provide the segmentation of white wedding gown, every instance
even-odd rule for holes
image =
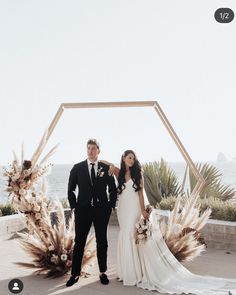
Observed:
[[[136,285],[139,287],[150,290],[155,290],[161,293],[178,294],[217,295],[228,295],[230,290],[232,294],[236,294],[236,280],[196,275],[187,270],[174,256],[169,250],[163,238],[160,230],[156,210],[152,211],[150,218],[153,228],[153,236],[143,243],[135,244],[135,223],[139,221],[141,216],[138,193],[132,188],[133,182],[131,179],[125,183],[126,187],[122,192],[119,197],[117,212],[120,229],[118,240],[117,253],[117,272],[118,278],[122,281],[124,285]]]

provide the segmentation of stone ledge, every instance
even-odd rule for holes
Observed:
[[[11,234],[9,233],[14,233],[23,229],[26,227],[26,224],[23,218],[21,218],[19,214],[15,214],[13,215],[5,216],[1,216],[0,219],[0,235]]]

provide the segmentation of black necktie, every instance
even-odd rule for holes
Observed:
[[[92,198],[91,203],[92,206],[94,206],[97,202],[95,195],[94,187],[95,183],[95,177],[96,179],[95,175],[95,171],[94,167],[95,163],[90,163],[91,166],[92,164],[91,173],[91,179],[93,190]]]
[[[91,180],[93,187],[95,183],[95,171],[94,167],[95,163],[90,163],[91,166],[92,164],[91,173]]]

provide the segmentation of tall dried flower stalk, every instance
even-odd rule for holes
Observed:
[[[185,197],[178,196],[173,210],[169,212],[168,222],[162,220],[160,225],[163,236],[168,247],[174,256],[180,261],[188,261],[192,260],[199,255],[205,250],[206,246],[205,242],[200,233],[200,231],[206,223],[211,214],[211,210],[209,209],[205,210],[201,215],[200,212],[200,207],[197,203],[199,196],[192,195],[189,197]]]

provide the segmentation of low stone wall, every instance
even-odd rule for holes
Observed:
[[[13,214],[15,215],[4,216],[0,217],[0,235],[2,235],[14,233],[23,229],[27,226],[26,225],[23,218],[20,217],[19,214]]]
[[[229,251],[236,251],[236,222],[231,222],[216,220],[208,220],[207,224],[204,227],[201,231],[204,238],[206,242],[208,247],[218,249],[223,249]]]
[[[231,222],[216,220],[209,220],[201,232],[206,242],[208,248],[222,249],[228,251],[236,251],[236,222]],[[26,227],[24,220],[17,214],[13,215],[0,217],[0,235],[9,234],[14,233],[23,229]],[[118,225],[117,215],[116,212],[112,212],[111,217],[109,223],[111,225]],[[168,212],[164,210],[158,210],[158,212],[163,218],[167,218]],[[65,216],[67,221],[71,214],[71,209],[65,209]],[[53,212],[51,216],[52,218],[52,223],[55,224],[56,222],[55,214]]]
[[[24,218],[22,218],[19,214],[16,214],[12,215],[4,216],[0,217],[0,235],[11,234],[16,233],[14,232],[20,231],[26,228],[26,224]],[[71,211],[70,209],[66,209],[64,210],[65,214],[66,222],[68,222],[68,220],[71,215]],[[51,218],[52,224],[55,224],[57,221],[56,216],[54,212],[51,213]]]

